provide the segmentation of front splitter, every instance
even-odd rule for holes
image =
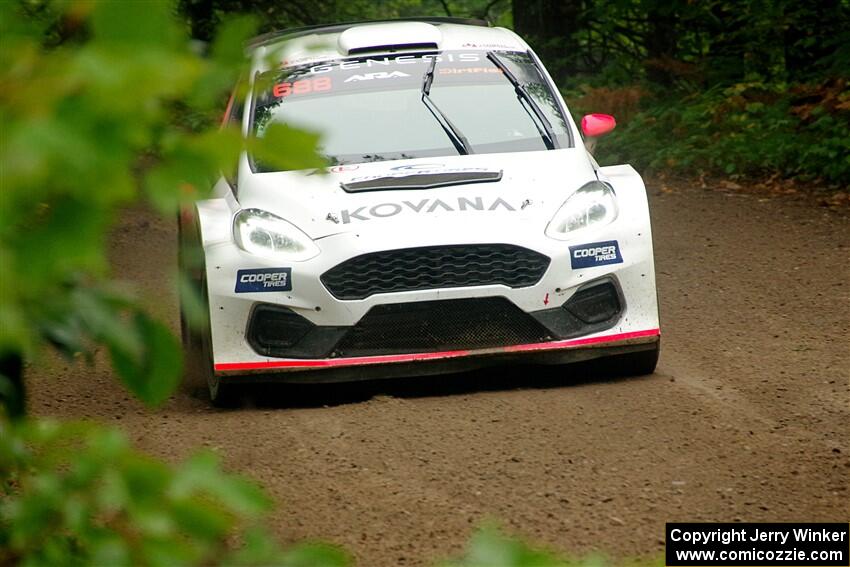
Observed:
[[[214,366],[215,374],[232,381],[339,382],[398,377],[409,375],[428,375],[458,372],[504,364],[562,364],[652,349],[661,337],[658,328],[607,335],[474,350],[462,350],[340,358],[314,359],[269,359],[262,361],[219,363]]]

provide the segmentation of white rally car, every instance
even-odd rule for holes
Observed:
[[[321,133],[321,150],[330,163],[326,171],[280,171],[244,153],[234,179],[220,178],[211,197],[180,213],[181,267],[197,287],[209,310],[209,325],[183,334],[216,404],[231,402],[240,383],[263,380],[323,382],[446,372],[512,362],[559,363],[607,357],[628,374],[652,373],[658,357],[660,337],[650,220],[645,189],[640,175],[629,165],[598,167],[554,84],[531,48],[512,31],[471,22],[436,18],[313,27],[265,36],[252,43],[250,83],[243,100],[232,100],[225,119],[240,123],[245,137],[262,137],[271,124],[281,123]],[[585,115],[581,128],[588,141],[614,127],[612,116]]]

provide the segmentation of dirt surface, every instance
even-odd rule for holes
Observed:
[[[313,388],[265,388],[248,407],[233,411],[211,409],[199,388],[186,386],[156,414],[145,410],[121,388],[102,359],[94,368],[59,364],[30,369],[31,409],[37,415],[93,418],[122,425],[141,448],[174,461],[202,445],[221,451],[229,468],[260,480],[280,503],[272,525],[284,542],[321,538],[347,547],[362,566],[422,565],[458,552],[475,528],[487,519],[496,519],[510,532],[574,555],[601,549],[618,557],[655,555],[662,552],[665,521],[847,521],[850,517],[850,261],[850,220],[845,216],[787,200],[675,187],[651,190],[663,340],[661,360],[656,374],[640,379],[594,380],[582,369],[504,369],[473,374]],[[157,313],[177,325],[177,303],[168,283],[176,258],[174,226],[145,212],[128,215],[112,250],[117,273],[135,283]]]

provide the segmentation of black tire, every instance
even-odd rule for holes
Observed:
[[[178,213],[178,272],[181,279],[185,278],[197,291],[198,285],[197,277],[193,274],[192,265],[192,259],[196,257],[196,252],[199,247],[197,243],[197,238],[192,238],[192,234],[186,231],[192,227],[184,227],[182,215]],[[197,334],[196,330],[191,328],[186,317],[182,294],[180,294],[180,322],[181,340],[187,359],[196,345]]]
[[[211,372],[209,373],[208,388],[211,403],[214,407],[231,409],[241,407],[242,399],[242,390],[235,385],[222,380]]]
[[[193,384],[206,387],[211,404],[215,407],[222,408],[237,408],[241,402],[241,393],[238,387],[221,379],[214,373],[211,346],[211,337],[208,324],[197,339],[189,352],[190,363],[187,368],[189,373],[187,377]]]
[[[652,349],[604,358],[599,361],[600,369],[603,373],[617,376],[630,377],[649,375],[654,372],[659,358],[660,350],[660,339]]]
[[[181,307],[181,335],[186,361],[186,381],[192,386],[206,386],[212,406],[223,408],[237,407],[241,400],[237,386],[220,379],[214,372],[213,367],[211,332],[209,318],[205,319],[204,323],[196,327],[190,325]],[[181,224],[179,231],[180,238],[178,258],[179,270],[183,276],[187,277],[207,313],[209,312],[209,304],[205,265],[197,227],[190,231],[186,230]]]

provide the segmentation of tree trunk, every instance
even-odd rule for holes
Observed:
[[[653,5],[647,12],[648,29],[644,42],[647,54],[647,58],[645,62],[647,78],[654,83],[666,86],[671,85],[674,77],[672,65],[677,55],[677,42],[679,18],[672,3],[665,3],[661,2]]]
[[[517,33],[529,42],[543,61],[555,80],[560,82],[578,71],[578,43],[574,36],[581,30],[582,0],[527,0],[512,0],[514,27]]]
[[[179,5],[180,9],[189,21],[192,38],[206,42],[210,42],[213,38],[214,31],[217,24],[215,13],[213,0],[181,0]]]
[[[17,353],[0,354],[0,404],[4,409],[7,416],[12,419],[22,418],[26,413],[25,392],[23,377],[23,362],[21,356]]]

